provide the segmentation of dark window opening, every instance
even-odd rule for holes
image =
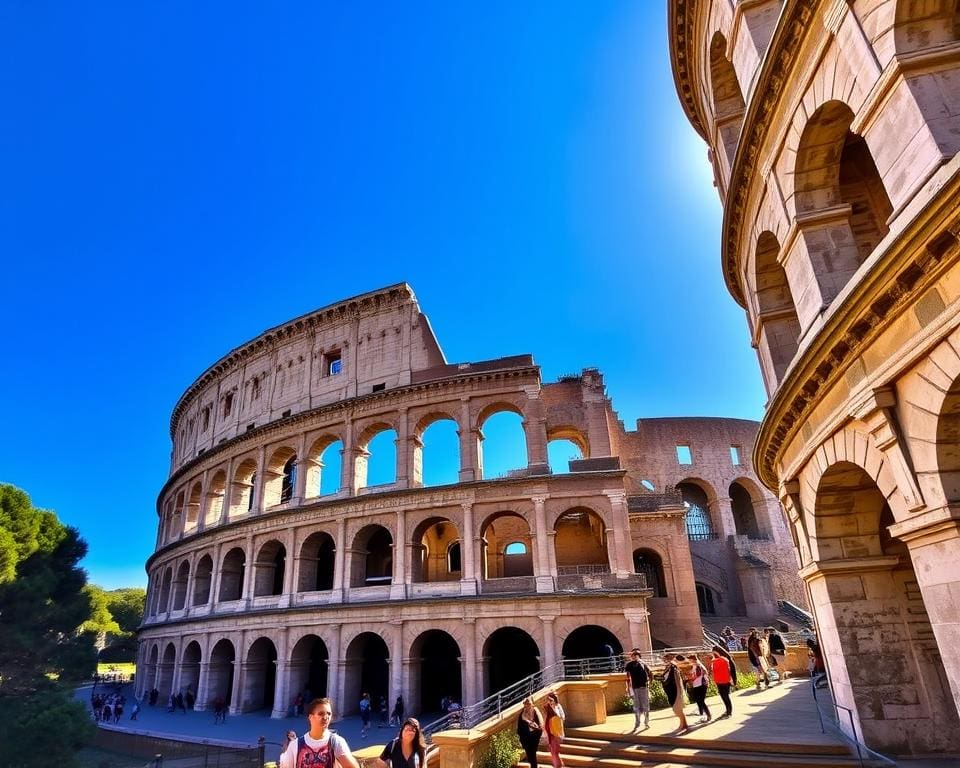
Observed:
[[[283,411],[281,415],[282,418],[286,418],[290,416],[292,412],[290,408],[287,410]]]
[[[372,386],[372,392],[376,393],[377,392],[384,391],[386,386],[385,383],[380,383]]]
[[[342,371],[342,359],[341,352],[338,350],[326,354],[324,358],[324,368],[326,375],[330,376],[340,374]]]
[[[246,426],[246,431],[252,431],[255,427],[255,423],[251,423]]]
[[[233,393],[228,393],[224,399],[224,417],[228,417],[232,411],[233,399]]]

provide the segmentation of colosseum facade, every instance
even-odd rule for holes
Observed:
[[[223,357],[200,376],[180,398],[171,417],[172,459],[169,477],[159,494],[157,549],[148,562],[148,600],[138,654],[138,692],[192,689],[201,709],[223,696],[234,713],[268,708],[279,718],[298,691],[331,696],[339,713],[355,712],[362,690],[392,700],[402,693],[413,712],[436,711],[443,695],[470,703],[564,657],[601,656],[607,643],[616,650],[699,644],[702,617],[775,617],[778,597],[804,602],[787,527],[778,499],[762,487],[749,461],[758,423],[720,418],[640,419],[632,431],[620,424],[596,368],[546,384],[530,355],[472,363],[448,364],[409,286],[400,284],[342,301],[269,330]],[[502,412],[515,415],[526,464],[495,479],[484,475],[484,426]],[[443,485],[426,485],[428,430],[442,421],[455,427],[456,475]],[[580,456],[551,473],[547,445],[556,439],[570,442]],[[367,469],[386,444],[392,476],[371,485]]]
[[[724,210],[720,257],[729,292],[745,311],[770,400],[753,457],[765,485],[776,490],[789,516],[836,702],[854,715],[846,730],[878,750],[899,754],[960,754],[960,329],[960,245],[960,157],[960,9],[954,0],[669,0],[669,34],[675,82],[688,118],[707,144]]]

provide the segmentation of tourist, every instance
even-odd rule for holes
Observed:
[[[690,700],[697,705],[701,723],[708,723],[712,718],[709,708],[706,702],[706,698],[709,681],[709,674],[707,669],[697,656],[693,654],[691,667],[688,674]]]
[[[285,752],[292,742],[296,742],[298,736],[294,730],[288,730],[285,734],[285,736],[281,744],[280,756],[278,762],[282,761]]]
[[[683,677],[676,662],[683,662],[684,657],[668,653],[663,656],[664,667],[661,674],[663,688],[669,704],[679,721],[678,736],[686,733],[689,727],[684,712],[683,689]]]
[[[359,703],[359,709],[362,722],[361,737],[366,738],[369,732],[371,716],[371,709],[372,707],[370,694],[364,692]]]
[[[761,690],[761,684],[768,688],[770,684],[767,673],[768,667],[759,633],[755,628],[751,628],[747,641],[747,650],[750,663],[756,674],[756,690]]]
[[[728,652],[719,645],[714,645],[710,654],[706,654],[710,664],[712,676],[725,707],[725,713],[717,718],[722,719],[730,717],[733,711],[730,693],[731,688],[736,682],[736,667]]]
[[[223,696],[217,696],[214,700],[213,705],[215,716],[214,724],[219,724],[217,723],[225,724],[227,706]]]
[[[405,708],[402,694],[398,695],[391,716],[392,724],[399,727],[404,718]]]
[[[378,719],[379,717],[378,727],[386,727],[388,723],[388,704],[386,695],[381,695],[378,702]]]
[[[404,721],[398,736],[389,742],[384,748],[379,757],[373,761],[373,768],[391,768],[423,768],[426,764],[426,745],[418,720],[411,717]]]
[[[540,713],[534,705],[532,698],[528,696],[523,701],[523,707],[518,718],[517,727],[517,735],[526,755],[530,768],[538,768],[537,754],[543,730],[543,719]]]
[[[550,755],[553,768],[562,768],[562,761],[559,752],[564,736],[564,726],[565,714],[557,694],[552,691],[547,694],[544,713],[545,719],[545,728]]]
[[[131,710],[130,721],[137,721],[140,711],[141,707],[141,703],[139,698],[135,698],[133,706]]]
[[[332,720],[332,706],[329,698],[320,698],[312,700],[307,708],[308,732],[288,744],[279,761],[279,768],[306,768],[310,766],[322,766],[326,768],[334,768],[334,762],[342,768],[360,768],[344,738],[330,731],[329,726]]]
[[[642,661],[640,648],[633,648],[630,653],[631,658],[624,667],[626,679],[627,692],[632,698],[635,720],[634,731],[641,728],[641,715],[643,715],[643,728],[649,728],[650,711],[648,683],[651,675],[649,667]]]
[[[813,685],[818,688],[826,686],[826,675],[825,664],[821,649],[817,641],[813,638],[807,638],[806,643],[810,660],[810,672]]]

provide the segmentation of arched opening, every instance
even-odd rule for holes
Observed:
[[[173,610],[181,610],[185,607],[187,588],[189,579],[190,567],[188,561],[182,561],[178,568],[176,578],[173,583]]]
[[[264,510],[283,503],[289,502],[292,497],[296,483],[296,454],[294,450],[288,447],[282,447],[275,451],[268,462],[264,476],[263,491],[263,504]]]
[[[254,496],[253,491],[256,478],[256,462],[250,458],[240,464],[234,474],[230,505],[228,515],[231,519],[252,511]]]
[[[442,630],[429,630],[416,638],[411,647],[412,668],[410,678],[419,690],[411,691],[410,701],[418,704],[418,711],[422,713],[441,712],[441,699],[448,698],[462,704],[463,698],[460,661],[461,652],[459,646],[452,636]]]
[[[559,576],[610,573],[606,539],[605,526],[601,518],[593,511],[583,507],[577,507],[564,512],[557,520],[555,527],[555,555]]]
[[[532,539],[529,526],[526,520],[518,514],[510,512],[502,512],[490,518],[481,529],[481,561],[483,565],[482,579],[491,579],[524,576],[533,576]]]
[[[247,655],[247,659],[244,669],[245,694],[243,698],[243,711],[254,711],[262,709],[272,709],[274,704],[275,696],[277,651],[272,641],[265,637],[259,637],[252,645]]]
[[[340,452],[343,443],[334,435],[324,435],[314,441],[307,452],[305,461],[306,471],[304,487],[306,496],[312,498],[323,496],[326,488],[326,494],[335,493],[339,490],[340,480]],[[328,466],[327,459],[335,457],[335,466]],[[329,452],[327,451],[335,445],[339,447]],[[335,478],[328,477],[329,474],[336,474]],[[335,480],[330,491],[331,479]]]
[[[820,212],[825,214],[799,226],[802,238],[795,247],[804,247],[820,294],[819,303],[828,304],[840,291],[888,230],[886,222],[893,209],[868,146],[862,137],[849,131],[854,115],[850,107],[840,101],[829,101],[816,110],[803,130],[797,152],[794,178],[797,219],[810,219],[803,214]]]
[[[719,602],[716,598],[714,590],[707,585],[700,582],[695,582],[698,604],[698,609],[701,615],[712,615],[716,614],[716,603]]]
[[[460,468],[460,452],[459,429],[456,421],[446,416],[442,416],[430,422],[421,432],[419,444],[415,444],[414,453],[414,465],[412,473],[413,485],[434,486],[458,483]]]
[[[320,496],[334,495],[341,490],[342,470],[343,452],[344,448],[342,440],[336,440],[325,448],[320,456],[320,474],[318,487]]]
[[[487,639],[483,647],[486,684],[486,696],[491,695],[535,673],[540,670],[539,651],[537,644],[527,632],[515,627],[507,626],[496,630]]]
[[[940,655],[907,546],[888,532],[895,521],[886,498],[868,473],[850,462],[840,462],[828,468],[818,483],[814,513],[816,537],[814,549],[819,571],[807,577],[836,703],[851,710],[866,744],[879,751],[901,754],[956,751],[960,743],[955,709]],[[908,715],[899,704],[905,701],[914,702]]]
[[[386,528],[378,525],[370,525],[362,529],[355,537],[351,559],[351,587],[379,586],[390,585],[392,581],[393,560],[392,555],[392,536]]]
[[[725,155],[727,175],[730,172],[738,143],[745,106],[741,89],[732,63],[726,56],[727,41],[721,33],[716,32],[711,41],[709,55],[712,107],[717,137],[716,146],[722,147]]]
[[[371,632],[364,632],[353,639],[348,646],[345,656],[344,687],[345,705],[345,714],[357,714],[359,710],[358,702],[364,693],[369,693],[373,702],[378,701],[380,696],[386,696],[390,702],[389,677],[389,653],[385,641],[378,635]]]
[[[312,534],[305,540],[301,549],[298,592],[323,591],[332,589],[333,585],[336,551],[333,538],[327,532],[317,532]]]
[[[219,603],[241,599],[242,595],[246,565],[244,551],[236,546],[225,555],[221,569]]]
[[[573,461],[579,460],[584,458],[582,447],[572,440],[564,438],[549,439],[547,448],[550,470],[552,474],[565,474],[571,471],[569,464]]]
[[[233,644],[228,639],[221,639],[214,646],[210,653],[210,662],[208,684],[208,693],[209,701],[205,703],[211,708],[219,697],[227,705],[231,704],[234,679],[235,651]]]
[[[729,488],[729,494],[735,526],[736,535],[746,535],[751,539],[759,539],[764,538],[761,534],[750,493],[739,482],[733,482]]]
[[[176,496],[171,523],[171,527],[169,532],[168,541],[176,540],[179,536],[184,522],[185,495],[182,491]]]
[[[563,643],[561,652],[564,659],[583,659],[607,657],[620,658],[623,653],[623,648],[620,642],[613,633],[603,627],[595,625],[584,625],[576,629],[567,636]]]
[[[700,486],[689,482],[684,482],[677,485],[677,489],[681,492],[683,505],[687,511],[686,518],[686,528],[688,539],[692,541],[710,540],[718,538],[714,528],[709,510],[709,501],[705,492]]]
[[[942,404],[937,422],[936,445],[936,469],[945,501],[949,503],[960,501],[960,380],[954,380]]]
[[[198,692],[199,686],[202,655],[200,646],[197,641],[191,641],[184,650],[181,666],[180,687],[184,690],[184,694],[188,691],[194,694],[195,697]]]
[[[478,446],[480,476],[483,480],[510,476],[524,471],[528,464],[527,449],[522,416],[512,410],[504,410],[504,405],[492,409],[481,419]]]
[[[653,597],[667,597],[666,582],[664,576],[664,571],[660,554],[650,549],[641,548],[633,551],[633,563],[635,572],[644,576],[647,588],[653,590]]]
[[[198,524],[202,497],[202,485],[198,482],[193,485],[187,502],[185,528],[187,532],[196,530]]]
[[[157,608],[157,613],[163,613],[170,610],[170,598],[173,573],[172,567],[167,567],[164,571],[159,596]]]
[[[456,559],[456,570],[451,570],[450,546],[459,542],[460,534],[456,525],[447,518],[430,518],[420,524],[414,532],[413,540],[414,544],[411,566],[413,582],[439,582],[459,580],[462,576],[458,555]]]
[[[286,551],[283,544],[275,540],[271,540],[262,546],[255,563],[254,584],[254,597],[282,594],[286,563]]]
[[[462,567],[461,546],[459,541],[455,541],[450,544],[447,549],[447,568],[450,573],[462,573]]]
[[[172,684],[176,661],[176,650],[173,643],[168,643],[165,647],[159,671],[157,686],[160,695],[158,700],[162,703],[165,703],[172,691]]]
[[[357,489],[389,485],[396,482],[397,455],[397,432],[388,425],[377,425],[370,428],[361,436],[358,453],[355,462],[355,481]]]
[[[207,496],[207,507],[204,522],[205,526],[215,525],[220,522],[223,512],[226,489],[226,473],[221,470],[214,475],[210,483],[210,489]]]
[[[779,262],[780,244],[771,232],[765,230],[758,239],[755,260],[757,309],[757,322],[760,338],[759,351],[762,366],[769,379],[769,372],[773,374],[772,386],[768,386],[769,392],[776,388],[798,351],[800,326],[793,298],[785,271]]]
[[[324,697],[328,695],[328,681],[329,659],[328,649],[322,639],[314,635],[307,635],[296,644],[291,655],[290,690],[290,698],[294,698],[297,693],[301,693],[305,703],[309,703],[313,698]]]
[[[194,589],[192,599],[192,605],[196,606],[207,605],[210,601],[210,591],[211,587],[213,563],[210,555],[203,555],[200,559],[197,564],[194,580]]]

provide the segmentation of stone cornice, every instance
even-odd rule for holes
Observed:
[[[695,48],[696,42],[693,31],[693,26],[696,16],[696,0],[672,0],[668,7],[668,33],[671,61],[678,96],[690,123],[700,136],[709,143],[705,122],[700,112],[700,103],[696,96],[698,79],[694,64],[696,60]]]
[[[757,165],[774,116],[779,113],[780,101],[800,50],[800,44],[810,25],[818,0],[785,0],[777,25],[760,67],[758,79],[747,107],[731,172],[724,209],[721,242],[721,260],[728,290],[742,308],[747,306],[737,269],[738,244],[751,188],[758,171]]]
[[[170,421],[170,435],[174,437],[175,427],[182,412],[192,401],[196,394],[213,381],[231,372],[252,356],[326,325],[347,321],[366,313],[378,311],[386,307],[398,306],[409,302],[416,303],[416,298],[410,286],[404,282],[343,300],[298,317],[267,330],[251,340],[233,349],[206,370],[187,388],[174,407]]]
[[[960,191],[960,160],[959,156],[942,169],[942,178],[933,180],[928,187],[931,199],[917,199],[917,211],[898,233],[874,252],[851,282],[834,300],[827,312],[820,330],[798,354],[782,383],[769,402],[755,445],[753,463],[758,477],[772,490],[778,482],[776,466],[783,447],[793,439],[823,392],[834,386],[851,368],[861,355],[904,309],[929,289],[943,272],[960,259],[957,235],[960,230],[960,213],[955,206]]]
[[[378,410],[411,406],[411,402],[406,402],[412,394],[447,388],[455,391],[475,382],[527,378],[540,382],[540,370],[538,366],[525,366],[514,368],[476,372],[422,382],[375,393],[370,393],[320,406],[277,420],[269,422],[252,430],[243,432],[208,450],[177,468],[168,478],[158,494],[157,513],[161,513],[161,500],[168,490],[186,475],[196,471],[203,465],[218,463],[223,452],[232,450],[246,442],[256,445],[265,442],[264,438],[283,432],[292,426],[326,417],[335,422],[364,417],[363,409],[373,406]]]

